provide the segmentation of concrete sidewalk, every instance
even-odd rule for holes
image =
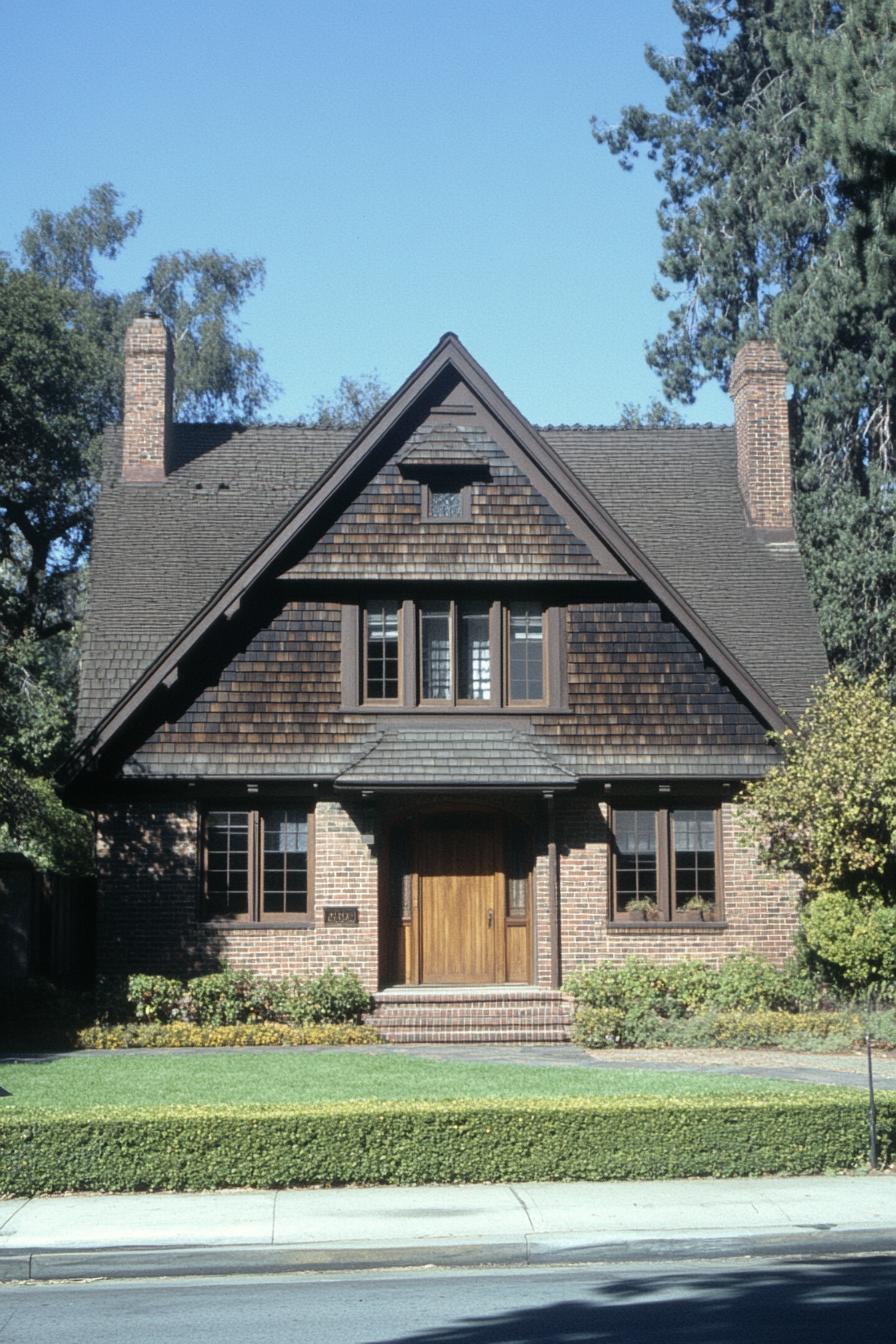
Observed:
[[[103,1277],[133,1277],[421,1266],[572,1264],[697,1257],[826,1254],[896,1251],[896,1175],[642,1182],[359,1188],[326,1190],[236,1191],[202,1194],[75,1195],[0,1201],[0,1280],[42,1280]]]

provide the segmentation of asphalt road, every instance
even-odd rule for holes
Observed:
[[[851,1338],[864,1344],[891,1344],[895,1336],[896,1256],[869,1256],[797,1262],[775,1261],[687,1262],[671,1267],[636,1265],[622,1269],[455,1270],[165,1280],[8,1287],[0,1295],[0,1341],[5,1344],[213,1344],[492,1344],[584,1344],[610,1341],[631,1344],[839,1344]]]

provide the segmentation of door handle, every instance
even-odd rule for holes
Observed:
[[[487,926],[490,930],[493,926],[494,913],[493,908],[489,908],[487,914]]]

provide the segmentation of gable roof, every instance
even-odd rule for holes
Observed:
[[[613,573],[626,571],[643,581],[767,724],[779,727],[786,711],[798,711],[825,665],[796,547],[764,547],[745,524],[735,471],[732,430],[535,430],[449,332],[377,415],[356,435],[291,427],[176,426],[173,471],[165,481],[154,485],[122,483],[114,466],[121,435],[113,430],[108,439],[110,465],[98,508],[90,610],[84,642],[81,729],[89,731],[80,756],[85,760],[119,732],[156,688],[176,678],[178,662],[221,620],[233,614],[259,583],[283,571],[291,550],[345,504],[430,411],[460,385],[531,482]]]

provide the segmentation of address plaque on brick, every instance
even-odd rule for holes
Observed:
[[[359,924],[359,907],[353,907],[341,906],[339,907],[324,907],[324,924],[344,926]]]

